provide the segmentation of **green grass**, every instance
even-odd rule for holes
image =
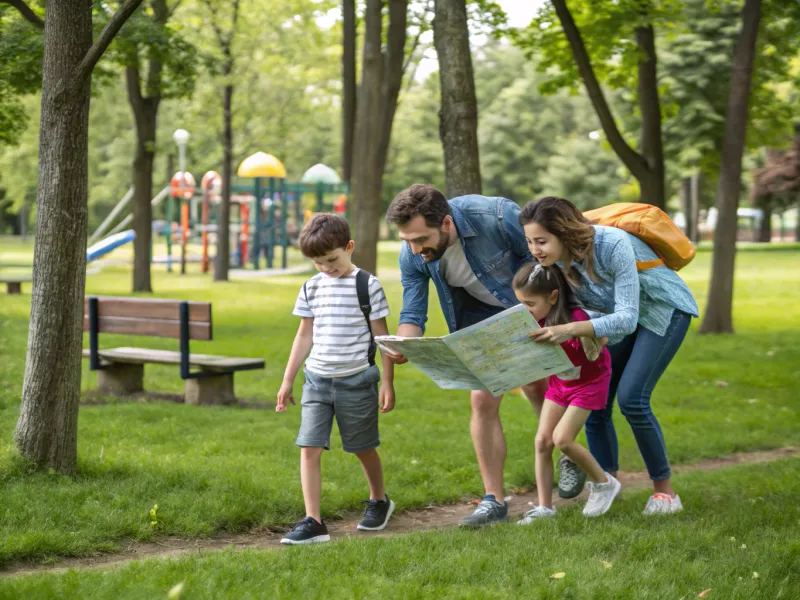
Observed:
[[[170,560],[138,561],[110,571],[71,571],[61,574],[42,574],[0,581],[0,598],[164,598],[173,586],[183,583],[183,598],[387,598],[519,598],[689,599],[710,588],[708,599],[795,599],[800,588],[800,505],[795,501],[800,491],[800,459],[769,464],[735,467],[711,473],[693,472],[676,477],[688,509],[680,514],[663,518],[646,518],[640,512],[648,492],[625,493],[606,516],[592,520],[584,519],[578,506],[561,509],[555,519],[523,528],[510,524],[479,531],[448,530],[380,539],[356,536],[326,545],[270,551],[223,551]],[[565,573],[562,579],[552,579],[555,573]]]
[[[10,443],[17,419],[24,371],[30,295],[6,296],[0,292],[0,566],[19,560],[47,561],[53,557],[112,550],[128,539],[145,540],[161,535],[206,536],[220,530],[237,531],[290,522],[303,515],[295,442],[301,412],[293,406],[287,414],[233,407],[201,408],[165,403],[123,403],[82,407],[79,424],[79,472],[74,478],[31,472]],[[743,252],[737,260],[735,336],[700,337],[694,329],[656,391],[654,401],[673,463],[687,463],[740,451],[800,444],[797,390],[800,386],[800,289],[797,272],[800,251],[775,253]],[[382,453],[390,493],[402,508],[456,500],[482,490],[468,431],[469,411],[466,393],[442,391],[411,366],[398,368],[396,410],[381,420]],[[213,301],[216,340],[192,345],[193,351],[242,356],[265,356],[266,370],[236,374],[236,394],[254,402],[273,402],[298,321],[289,314],[304,277],[282,277],[214,284],[193,269],[184,277],[155,268],[152,281],[157,296]],[[511,394],[503,403],[503,420],[509,448],[506,477],[508,486],[529,484],[534,478],[532,448],[535,419],[525,399]],[[324,459],[323,512],[329,518],[357,508],[367,492],[357,461],[342,452],[334,431],[333,450]],[[389,327],[395,326],[401,297],[395,245],[387,244],[380,258],[380,275],[393,311]],[[129,294],[131,271],[116,267],[88,277],[86,293]],[[147,366],[144,385],[150,390],[180,392],[183,387],[176,368]],[[703,305],[711,256],[702,253],[682,273]],[[618,414],[622,469],[638,470],[644,467],[628,427]],[[156,348],[177,349],[176,340],[103,336],[101,345],[145,345]],[[445,326],[434,295],[429,334],[444,334]],[[84,362],[82,389],[94,389],[97,380]],[[155,503],[159,506],[159,527],[151,528],[147,513]]]

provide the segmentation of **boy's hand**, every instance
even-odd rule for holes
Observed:
[[[596,341],[602,346],[607,346],[608,344],[608,337],[601,337]]]
[[[382,384],[379,391],[379,404],[381,413],[387,413],[394,409],[395,403],[395,391],[392,384]]]
[[[277,396],[276,412],[285,412],[287,400],[293,405],[295,405],[295,401],[293,395],[293,382],[284,381],[282,384]]]

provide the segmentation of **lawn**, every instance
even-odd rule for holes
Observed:
[[[691,599],[709,588],[704,597],[729,600],[776,599],[794,600],[800,587],[800,507],[795,500],[800,492],[800,459],[734,468],[709,473],[693,472],[676,476],[677,484],[686,491],[687,509],[678,515],[662,518],[643,517],[640,512],[648,492],[625,493],[606,516],[595,520],[584,519],[578,506],[560,510],[556,519],[523,528],[510,523],[481,531],[447,530],[385,538],[351,537],[323,546],[274,550],[204,553],[178,559],[138,561],[110,571],[72,571],[61,574],[44,574],[0,580],[0,598],[118,598],[141,599],[164,598],[172,587],[183,584],[182,599],[250,598],[403,599],[443,598],[638,599]]]
[[[230,407],[202,408],[164,402],[122,402],[110,397],[106,406],[82,406],[79,427],[79,472],[74,478],[31,472],[15,453],[11,440],[18,413],[24,369],[30,295],[8,296],[0,293],[0,566],[19,560],[45,561],[58,556],[77,556],[118,548],[124,541],[151,539],[159,535],[206,536],[221,530],[240,531],[290,523],[303,513],[294,440],[301,415],[295,407],[283,415],[267,409]],[[688,463],[733,452],[800,444],[800,424],[796,391],[800,385],[800,312],[799,251],[790,248],[782,252],[740,252],[737,263],[735,336],[700,337],[695,327],[657,390],[654,399],[673,463]],[[381,418],[382,451],[389,492],[401,508],[453,501],[482,491],[468,431],[469,409],[465,393],[442,391],[410,366],[398,368],[396,411]],[[193,351],[266,358],[267,370],[236,375],[237,394],[253,403],[271,403],[277,391],[298,320],[289,314],[304,276],[287,276],[213,284],[193,267],[185,277],[155,266],[152,278],[156,296],[213,301],[215,341],[192,344]],[[324,461],[323,512],[328,519],[357,508],[367,492],[356,460],[343,454],[336,436]],[[536,421],[525,399],[511,395],[504,401],[503,420],[509,447],[507,486],[530,484],[533,479],[532,439]],[[395,243],[382,247],[379,272],[393,311],[389,328],[395,326],[401,298]],[[88,277],[87,294],[129,294],[131,270],[117,266]],[[145,384],[150,391],[181,392],[177,368],[147,366]],[[702,252],[682,273],[703,305],[711,254]],[[635,471],[644,468],[629,429],[618,415],[622,469]],[[101,346],[146,344],[155,348],[178,349],[175,340],[103,335]],[[447,533],[414,538],[417,549],[428,544],[457,546],[465,540]],[[433,296],[429,334],[444,333],[444,323]],[[0,264],[26,258],[18,248],[9,260],[7,243],[0,247]],[[93,390],[97,380],[84,363],[83,390]],[[158,503],[159,524],[152,529],[147,512]],[[366,551],[356,543],[351,551],[356,556]]]

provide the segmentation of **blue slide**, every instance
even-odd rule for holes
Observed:
[[[87,249],[87,263],[92,261],[127,243],[132,242],[136,237],[135,230],[127,230],[110,236],[93,245]]]

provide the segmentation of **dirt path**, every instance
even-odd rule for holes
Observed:
[[[0,571],[0,577],[20,576],[44,572],[61,572],[71,569],[97,569],[110,568],[135,560],[150,558],[172,558],[194,553],[216,551],[230,548],[241,549],[267,549],[278,550],[285,529],[273,528],[239,534],[220,535],[203,539],[192,539],[173,537],[161,538],[153,542],[132,542],[120,552],[77,558],[65,558],[47,565],[16,564]],[[354,535],[377,537],[394,536],[412,532],[455,527],[462,518],[473,511],[475,500],[449,505],[431,505],[426,508],[399,512],[393,517],[388,531],[371,534],[357,533],[356,528],[361,514],[350,514],[345,519],[327,522],[333,540]],[[762,463],[800,455],[800,448],[789,447],[773,450],[735,454],[725,458],[704,461],[693,465],[677,466],[674,471],[680,473],[699,470],[712,471],[733,465]],[[535,488],[520,490],[507,497],[511,518],[519,516],[536,501]],[[625,490],[640,490],[651,486],[646,472],[621,472],[617,475]],[[556,496],[554,502],[556,506],[585,501],[586,491],[574,500],[562,500]]]

